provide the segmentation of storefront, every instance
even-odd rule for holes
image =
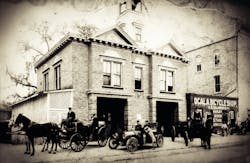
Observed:
[[[189,93],[187,95],[186,93],[187,103],[187,116],[193,118],[193,114],[195,110],[198,110],[201,114],[203,118],[203,120],[206,120],[208,114],[212,114],[213,118],[214,126],[220,126],[224,123],[232,125],[234,125],[237,119],[238,109],[238,98],[224,97],[197,94]]]

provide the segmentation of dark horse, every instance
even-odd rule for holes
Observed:
[[[15,122],[15,124],[16,126],[22,124],[23,126],[21,130],[23,130],[26,134],[28,138],[28,141],[26,141],[26,150],[24,154],[31,154],[32,157],[35,153],[34,142],[34,138],[41,137],[46,137],[47,139],[42,151],[43,151],[46,144],[48,145],[48,144],[51,139],[52,143],[51,152],[53,149],[54,143],[55,145],[55,152],[57,149],[57,140],[60,128],[58,127],[56,123],[48,123],[40,124],[33,122],[28,118],[21,114],[19,114],[16,119]],[[32,153],[30,147],[30,146],[30,142],[32,146]]]
[[[186,145],[187,147],[188,145],[188,138],[191,142],[194,138],[200,138],[201,140],[201,144],[206,150],[207,146],[210,150],[211,146],[211,142],[212,128],[213,127],[212,122],[212,118],[211,120],[210,118],[206,120],[205,124],[198,123],[192,122],[190,127],[189,125],[186,129],[182,130],[186,133],[184,133],[184,137]]]

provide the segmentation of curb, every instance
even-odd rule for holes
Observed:
[[[133,153],[129,153],[119,154],[104,156],[100,156],[89,158],[91,157],[86,157],[82,156],[78,158],[72,159],[74,160],[70,159],[47,161],[39,161],[35,163],[46,162],[48,163],[53,162],[60,162],[62,161],[68,163],[90,162],[107,162],[124,161],[128,161],[136,159],[144,159],[154,157],[158,155],[156,154],[163,153],[167,156],[174,155],[189,153],[190,151],[195,152],[197,152],[201,150],[210,150],[208,149],[203,149],[203,148],[199,146],[185,147],[185,145],[182,149],[182,147],[178,148],[166,149],[162,148],[158,148],[150,150],[145,150],[137,151]],[[245,141],[237,141],[237,142],[218,144],[216,144],[212,145],[212,149],[218,149],[228,147],[238,146],[243,145]]]

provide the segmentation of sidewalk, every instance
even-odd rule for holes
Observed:
[[[107,161],[124,160],[136,158],[146,158],[147,153],[161,152],[167,155],[173,155],[179,153],[189,152],[199,150],[205,150],[200,147],[200,139],[194,139],[194,141],[190,143],[188,147],[185,146],[183,138],[177,138],[175,142],[172,142],[169,137],[164,138],[164,144],[162,148],[153,149],[149,146],[142,150],[139,150],[133,153],[128,153],[125,147],[118,147],[118,149],[114,150],[109,149],[108,145],[102,148],[98,146],[97,142],[90,142],[83,151],[79,152],[75,152],[71,150],[62,150],[59,146],[57,154],[49,154],[46,152],[41,152],[42,145],[35,145],[36,151],[35,156],[32,157],[28,155],[23,154],[25,150],[25,145],[0,144],[0,155],[1,161],[8,163],[11,162],[63,162],[78,162],[81,160],[84,162],[98,162]],[[247,142],[250,142],[250,134],[246,135],[233,135],[224,137],[216,135],[213,135],[211,140],[212,145],[211,148],[219,148],[236,145],[240,145]]]

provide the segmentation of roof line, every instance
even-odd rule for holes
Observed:
[[[99,37],[100,36],[107,32],[114,30],[115,30],[123,36],[129,44],[134,45],[136,45],[135,41],[126,33],[123,29],[116,25],[113,25],[103,30],[94,36],[93,38]]]
[[[34,67],[36,68],[38,67],[47,59],[57,50],[72,37],[74,36],[71,36],[69,33],[67,34],[54,45],[50,50],[35,63]]]
[[[213,42],[209,44],[204,45],[194,49],[184,52],[185,54],[198,50],[203,48],[206,47],[216,44],[222,42],[232,39],[236,37],[237,37],[237,35],[233,35],[233,36],[226,38]]]
[[[34,98],[46,95],[46,93],[41,92],[37,92],[37,93],[31,96],[17,102],[9,106],[12,107],[14,107],[12,106],[18,105],[27,101]]]
[[[60,50],[70,41],[75,41],[88,43],[89,42],[93,42],[100,43],[111,46],[114,46],[127,49],[131,49],[132,51],[141,53],[146,54],[144,53],[150,54],[154,54],[171,58],[175,59],[180,60],[185,63],[189,62],[188,61],[184,56],[173,56],[168,54],[162,53],[155,51],[153,52],[148,50],[146,51],[138,49],[138,47],[136,46],[126,44],[126,45],[124,44],[108,41],[103,40],[95,38],[90,38],[86,39],[78,37],[71,35],[67,35],[61,39],[57,44],[55,44],[53,48],[42,57],[35,63],[35,68],[38,68],[51,57]]]

